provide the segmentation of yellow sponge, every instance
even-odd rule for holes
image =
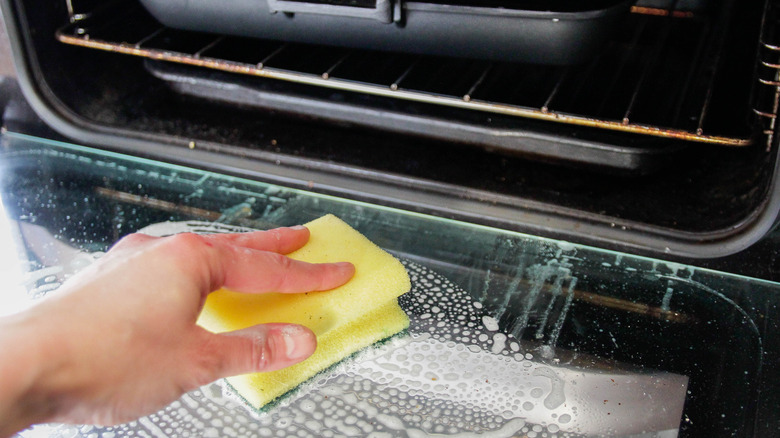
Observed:
[[[287,322],[305,325],[316,334],[318,343],[317,351],[308,359],[291,367],[271,372],[250,374],[228,378],[229,383],[251,405],[258,409],[280,397],[310,378],[361,349],[400,332],[409,326],[408,317],[398,305],[397,297],[410,290],[410,280],[403,265],[391,255],[381,249],[348,225],[333,215],[327,215],[305,225],[310,231],[310,239],[305,246],[289,255],[293,259],[314,263],[348,261],[355,265],[355,275],[348,283],[330,291],[301,294],[285,294],[273,293],[254,295],[221,290],[209,295],[198,322],[205,328],[214,332],[233,331],[257,324],[272,322]]]

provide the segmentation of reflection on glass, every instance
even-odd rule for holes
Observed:
[[[21,310],[30,304],[24,285],[24,277],[20,261],[24,259],[18,253],[22,248],[17,240],[18,233],[14,226],[17,222],[10,220],[6,212],[1,197],[0,199],[0,278],[3,282],[2,292],[3,296],[2,305],[0,305],[0,316],[8,315]]]

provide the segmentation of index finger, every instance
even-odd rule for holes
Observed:
[[[233,244],[238,234],[223,240],[214,235],[208,236],[185,233],[162,239],[157,243],[164,248],[161,256],[170,261],[175,261],[178,268],[205,294],[224,287],[239,292],[255,293],[272,292],[286,293],[320,291],[332,289],[346,283],[354,274],[354,266],[350,263],[331,263],[313,264],[294,260],[279,253]],[[247,233],[246,238],[253,244],[252,236]],[[293,234],[300,234],[300,230],[293,230]],[[303,236],[308,240],[308,230]]]
[[[348,262],[330,263],[309,263],[291,259],[283,255],[272,252],[241,248],[232,246],[225,248],[226,256],[220,258],[223,277],[221,287],[240,292],[253,293],[273,292],[286,293],[294,293],[330,290],[343,284],[350,280],[355,272],[354,265]]]
[[[235,245],[242,247],[285,254],[292,252],[301,247],[309,240],[309,231],[305,226],[300,226],[284,227],[268,230],[243,233],[222,233],[203,235],[207,239],[217,242]]]

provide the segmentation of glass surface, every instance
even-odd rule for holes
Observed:
[[[750,433],[763,418],[761,401],[778,399],[775,339],[778,284],[407,212],[233,177],[12,134],[3,134],[0,161],[0,247],[6,288],[0,293],[1,313],[13,312],[55,289],[63,280],[91,262],[122,236],[141,229],[159,235],[182,231],[218,232],[299,224],[332,212],[404,261],[413,279],[413,290],[399,300],[413,322],[408,334],[348,360],[308,384],[270,412],[258,414],[242,406],[219,381],[193,392],[161,412],[119,427],[104,428],[51,425],[35,427],[24,436],[377,436],[453,436],[533,437],[613,435],[651,437],[738,435]]]

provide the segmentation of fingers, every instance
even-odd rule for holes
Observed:
[[[116,251],[127,252],[146,247],[146,262],[153,264],[167,264],[176,267],[177,278],[189,279],[195,288],[203,295],[224,287],[239,292],[253,293],[274,292],[291,293],[329,290],[346,283],[354,274],[354,266],[350,263],[334,263],[312,264],[293,260],[279,253],[287,253],[302,246],[308,241],[309,231],[304,227],[292,227],[251,233],[203,235],[184,233],[160,239],[139,234],[128,236],[117,244]]]
[[[265,231],[258,231],[246,233],[214,234],[204,236],[208,239],[217,242],[235,245],[241,247],[284,254],[287,254],[305,245],[309,238],[309,230],[303,226],[294,226],[274,229]]]
[[[316,337],[309,329],[303,326],[291,324],[274,323],[259,325],[228,333],[216,334],[205,332],[204,339],[196,355],[206,366],[201,377],[202,384],[224,377],[255,372],[268,372],[291,366],[309,357],[316,350]]]
[[[330,290],[343,284],[351,279],[355,271],[354,265],[346,262],[314,264],[294,260],[279,254],[262,251],[239,249],[228,247],[226,251],[234,252],[234,255],[220,258],[224,275],[221,287],[237,291],[251,293],[273,292],[288,293]]]
[[[243,233],[221,233],[201,235],[203,239],[216,243],[227,244],[258,250],[287,254],[305,245],[309,238],[309,230],[303,226],[294,226],[292,227],[284,227],[268,230]],[[113,250],[119,250],[135,248],[151,240],[156,240],[161,238],[139,233],[133,233],[124,237],[113,246]]]

